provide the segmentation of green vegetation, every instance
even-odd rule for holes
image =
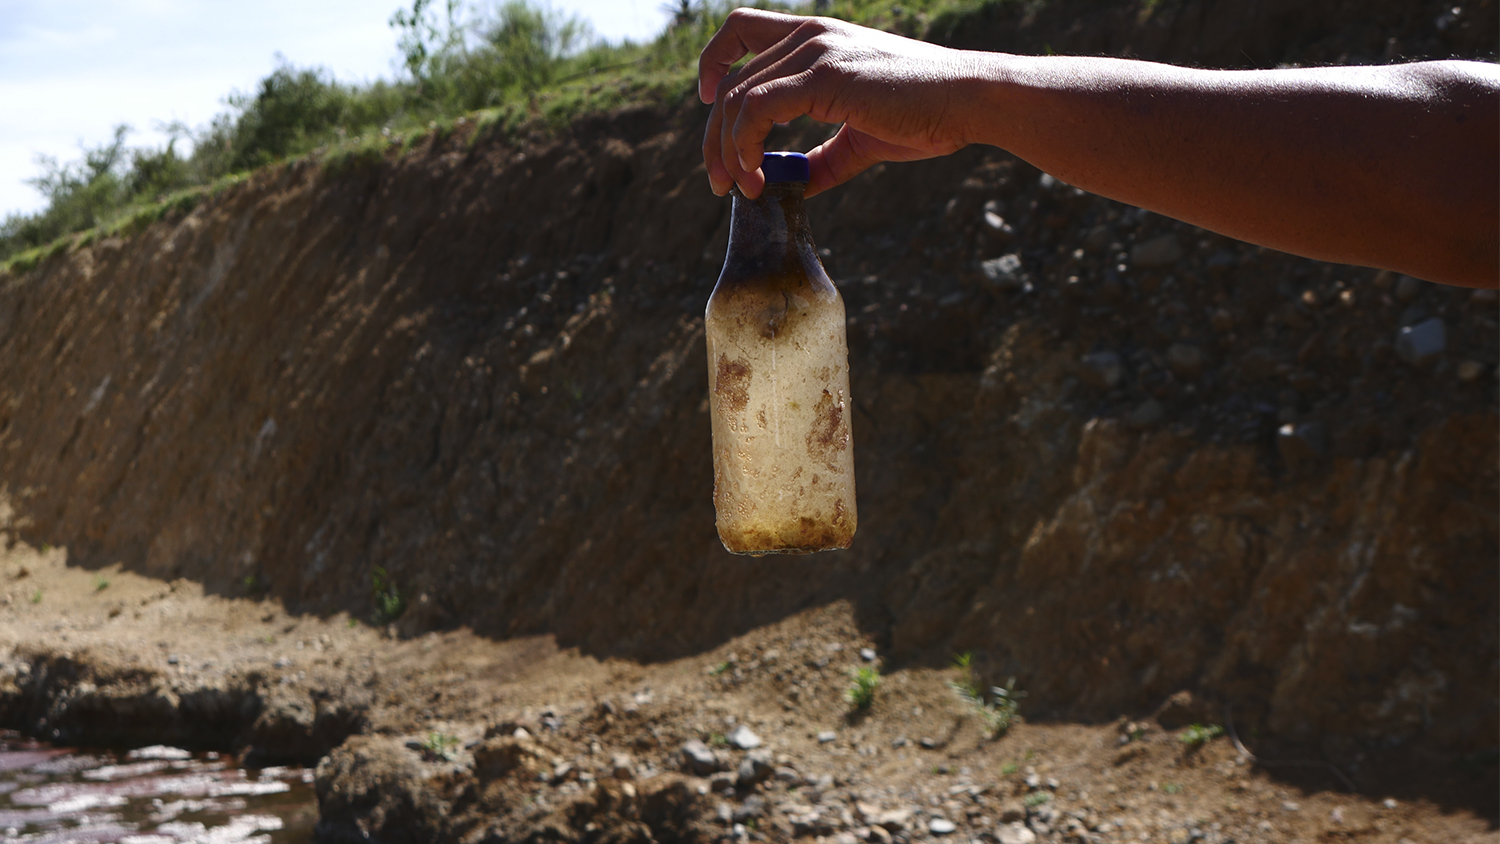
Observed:
[[[706,743],[710,746],[717,747],[723,747],[728,745],[728,738],[722,733],[714,732],[709,735]]]
[[[948,686],[966,702],[980,719],[988,736],[993,739],[1001,736],[1012,726],[1019,712],[1019,698],[1026,696],[1026,692],[1015,689],[1016,678],[1011,677],[1004,686],[991,687],[987,698],[983,686],[972,666],[972,654],[967,652],[955,656],[952,665],[959,673],[957,678],[949,681]]]
[[[377,626],[387,624],[394,621],[402,615],[406,607],[404,598],[383,567],[375,566],[372,572],[372,586],[374,606],[374,622]]]
[[[1210,725],[1192,724],[1181,732],[1178,737],[1179,741],[1186,745],[1191,749],[1197,749],[1213,739],[1220,736],[1225,732],[1221,725]]]
[[[225,99],[229,109],[198,130],[177,122],[159,127],[170,139],[163,148],[128,148],[129,126],[119,125],[108,144],[82,149],[83,160],[66,164],[45,156],[37,159],[41,173],[29,181],[47,199],[47,207],[36,214],[8,215],[0,225],[0,272],[26,272],[49,258],[107,236],[132,234],[163,218],[176,219],[258,168],[312,153],[333,171],[374,164],[428,136],[446,137],[462,126],[470,142],[492,133],[509,134],[523,127],[553,131],[580,115],[638,103],[671,104],[694,98],[697,55],[731,10],[730,0],[678,0],[673,21],[651,43],[606,43],[596,39],[585,21],[521,0],[484,7],[455,0],[416,0],[389,18],[404,62],[400,78],[363,84],[339,83],[326,69],[282,63],[250,92],[234,92]],[[946,39],[978,9],[1014,0],[832,0],[824,14],[913,36]],[[755,6],[788,10],[786,3],[760,0]]]
[[[1007,776],[1012,775],[1018,772],[1019,766],[1015,763],[1007,763],[1001,767],[1000,772],[1002,775]]]
[[[1034,808],[1048,802],[1052,799],[1051,793],[1044,791],[1038,791],[1025,798],[1024,805],[1029,808]]]
[[[1183,788],[1181,784],[1175,783],[1167,783],[1162,788],[1163,792],[1170,795],[1180,794]]]
[[[422,743],[422,749],[426,757],[433,761],[451,761],[454,757],[453,750],[461,743],[457,737],[440,732],[431,731]]]
[[[872,666],[854,668],[850,673],[852,684],[844,691],[844,699],[850,706],[852,710],[861,711],[869,709],[873,702],[876,689],[880,683],[880,675],[878,669]]]
[[[42,601],[43,595],[43,591],[39,588],[34,591],[30,597],[30,602],[33,604],[38,604]]]
[[[96,574],[94,577],[94,587],[96,592],[105,590],[110,586],[111,582],[110,580],[101,574]]]
[[[715,665],[709,672],[711,676],[718,676],[727,672],[732,668],[732,664],[726,660]]]

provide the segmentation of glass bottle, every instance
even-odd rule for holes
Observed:
[[[802,202],[809,171],[806,157],[796,153],[767,153],[761,164],[767,183],[759,199],[747,199],[735,188],[728,251],[724,267],[707,305],[705,320],[709,370],[717,528],[725,549],[738,554],[797,554],[849,547],[857,525],[845,313],[842,299],[818,260]]]

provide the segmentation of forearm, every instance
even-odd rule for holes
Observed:
[[[1070,184],[1235,237],[1318,259],[1391,268],[1439,282],[1496,287],[1500,258],[1500,74],[1493,66],[1464,63],[1258,71],[1203,71],[1128,60],[972,53],[971,87],[961,97],[966,140],[1001,146]]]

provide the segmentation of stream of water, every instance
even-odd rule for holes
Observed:
[[[317,812],[311,770],[297,767],[240,768],[228,757],[161,746],[142,748],[125,753],[53,747],[4,730],[0,735],[0,840],[49,844],[76,842],[134,844],[177,844],[184,841],[211,844],[307,844],[312,841]]]

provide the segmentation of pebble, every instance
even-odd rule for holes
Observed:
[[[985,278],[990,285],[1003,290],[1012,290],[1024,287],[1025,281],[1021,260],[1019,255],[1013,253],[981,262],[981,270]]]
[[[635,778],[634,761],[628,754],[617,754],[612,757],[610,768],[611,775],[617,779],[624,780],[630,780]]]
[[[899,749],[908,745],[910,741],[908,737],[904,735],[900,735],[891,740],[891,747],[894,749]]]
[[[1131,262],[1135,267],[1148,269],[1168,267],[1174,265],[1184,257],[1184,250],[1175,234],[1165,234],[1135,245],[1131,251]]]
[[[895,809],[880,813],[873,825],[881,827],[889,832],[898,833],[906,830],[913,814],[910,810],[900,809]]]
[[[1500,301],[1500,290],[1490,289],[1474,289],[1470,295],[1470,303],[1476,306],[1491,307]]]
[[[930,832],[935,835],[947,835],[956,831],[957,827],[953,822],[943,818],[934,818],[929,821],[928,827]]]
[[[1129,413],[1126,418],[1127,425],[1136,430],[1143,430],[1153,427],[1161,422],[1165,414],[1165,410],[1161,403],[1153,399],[1148,399]]]
[[[1424,282],[1408,275],[1401,275],[1397,281],[1395,287],[1395,296],[1397,300],[1403,303],[1409,302],[1416,298],[1421,292]]]
[[[740,723],[727,737],[727,741],[733,746],[742,750],[750,750],[760,746],[762,742],[761,738],[745,725]]]
[[[280,669],[291,667],[293,663],[288,657],[281,657],[273,662],[273,667]]]
[[[817,737],[817,741],[820,743],[829,743],[835,741],[837,737],[836,731],[828,730],[818,732]]]
[[[1114,239],[1114,235],[1108,227],[1100,225],[1094,228],[1087,234],[1083,242],[1083,247],[1090,252],[1097,253],[1105,250]]]
[[[930,737],[924,737],[919,740],[919,744],[922,748],[930,750],[938,748],[938,742],[934,739]]]
[[[1040,789],[1042,785],[1042,781],[1038,774],[1034,773],[1030,773],[1025,777],[1024,782],[1027,787],[1034,791]]]
[[[1293,801],[1287,800],[1289,801],[1283,801],[1282,807],[1285,811],[1292,812],[1300,811],[1300,805]]]
[[[1403,360],[1415,366],[1422,366],[1432,362],[1446,350],[1446,329],[1443,320],[1439,318],[1431,318],[1412,326],[1402,328],[1398,334],[1395,346],[1396,353]]]
[[[867,662],[874,662],[877,657],[876,651],[872,648],[861,648],[859,652],[861,659]]]
[[[766,804],[764,798],[759,795],[750,795],[733,813],[733,820],[742,822],[762,816],[765,811]]]
[[[802,779],[801,775],[794,769],[789,767],[777,767],[773,775],[776,781],[790,785],[795,785],[801,783]]]
[[[1037,836],[1021,822],[1012,822],[999,827],[995,833],[998,844],[1034,844]]]
[[[772,776],[775,772],[771,754],[764,750],[750,752],[740,763],[737,773],[739,785],[746,786],[756,784]]]
[[[1081,375],[1084,381],[1096,387],[1104,389],[1113,389],[1119,384],[1123,376],[1123,364],[1118,354],[1111,351],[1093,352],[1083,357]]]
[[[1312,421],[1299,424],[1285,424],[1278,429],[1277,444],[1281,456],[1289,466],[1294,468],[1317,461],[1328,452],[1328,439],[1326,427],[1320,422]]]
[[[1233,314],[1227,309],[1219,308],[1214,311],[1210,317],[1211,324],[1215,330],[1221,333],[1226,333],[1233,329],[1235,322]]]
[[[1456,375],[1459,381],[1466,383],[1472,382],[1478,380],[1484,373],[1485,365],[1478,361],[1472,360],[1464,360],[1457,365],[1456,370]]]
[[[1167,360],[1170,367],[1177,376],[1186,379],[1196,379],[1201,375],[1205,367],[1205,355],[1198,347],[1183,343],[1175,343],[1168,349]]]
[[[1387,798],[1382,802],[1382,806],[1386,809],[1396,809],[1399,803],[1393,798]]]
[[[697,739],[693,739],[684,743],[680,749],[684,766],[691,773],[698,775],[705,775],[715,772],[719,767],[718,759],[708,747],[701,741]]]

